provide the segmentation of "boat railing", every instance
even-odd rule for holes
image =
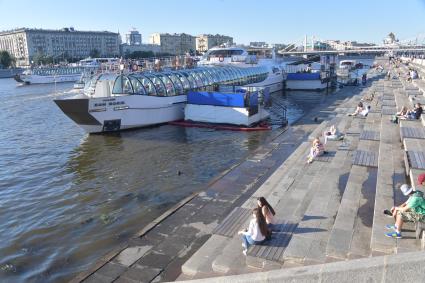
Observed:
[[[268,107],[272,110],[271,111],[275,113],[278,118],[276,119],[272,119],[272,124],[274,125],[285,126],[288,124],[287,113],[287,107],[281,103],[276,100],[273,100],[271,105]]]

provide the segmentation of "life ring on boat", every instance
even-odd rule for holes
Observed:
[[[219,62],[223,62],[224,60],[224,56],[219,56]]]

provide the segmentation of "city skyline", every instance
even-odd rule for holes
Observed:
[[[270,43],[291,43],[301,41],[304,35],[314,35],[318,39],[335,39],[379,43],[391,31],[400,39],[414,38],[417,34],[425,34],[425,25],[422,19],[425,14],[425,0],[389,1],[370,1],[362,0],[356,1],[356,5],[346,5],[341,8],[340,1],[330,0],[319,5],[312,1],[300,3],[267,0],[260,3],[253,0],[244,1],[240,0],[212,0],[208,2],[199,2],[192,0],[180,2],[166,0],[152,1],[136,1],[127,3],[128,8],[117,13],[117,8],[99,1],[72,0],[60,5],[56,2],[45,0],[35,2],[24,0],[21,6],[28,8],[16,10],[16,2],[9,0],[0,0],[0,9],[7,12],[0,23],[0,30],[8,30],[21,27],[51,29],[58,29],[71,26],[78,30],[87,30],[119,32],[125,40],[125,34],[134,27],[143,34],[143,42],[147,42],[151,33],[185,33],[193,35],[204,34],[222,34],[232,36],[237,43],[246,44],[252,41],[264,41]],[[76,12],[64,12],[73,7],[80,7]]]

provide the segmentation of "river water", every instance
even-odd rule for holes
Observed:
[[[175,203],[194,192],[200,190],[216,175],[241,161],[270,137],[271,132],[243,132],[215,131],[210,129],[182,128],[168,125],[125,132],[118,135],[88,135],[63,114],[54,103],[53,99],[66,96],[73,84],[18,86],[12,79],[0,79],[0,119],[2,126],[0,133],[0,239],[0,282],[57,282],[67,280],[89,266],[113,247],[132,235]],[[289,119],[294,120],[302,115],[303,110],[280,93],[275,93],[272,97],[289,107]]]
[[[209,129],[185,128],[167,125],[125,132],[115,135],[88,135],[61,112],[52,99],[68,96],[73,84],[19,86],[11,79],[0,79],[0,119],[2,127],[0,133],[0,241],[0,282],[61,282],[69,279],[87,268],[115,246],[131,236],[174,204],[194,192],[201,190],[214,176],[240,162],[271,137],[271,132],[243,132],[217,131]],[[288,107],[288,117],[290,121],[296,120],[323,98],[324,93],[292,92],[272,94],[273,99]]]

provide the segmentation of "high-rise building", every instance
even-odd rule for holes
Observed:
[[[202,52],[202,53],[207,51],[213,47],[219,46],[223,44],[227,44],[232,45],[233,43],[233,38],[229,36],[222,35],[216,34],[217,35],[205,34],[201,34],[196,37],[196,49],[198,52]]]
[[[136,29],[132,29],[134,30],[128,31],[130,32],[126,34],[126,44],[131,45],[141,45],[142,43],[142,36]]]
[[[120,34],[106,31],[78,31],[71,27],[58,30],[32,29],[24,28],[0,32],[0,50],[5,50],[15,57],[18,65],[29,65],[36,55],[50,56],[54,59],[61,60],[72,58],[77,59],[85,58],[94,53],[102,57],[111,57],[119,55]]]
[[[191,35],[183,33],[179,34],[158,33],[150,34],[149,43],[161,46],[161,52],[177,55],[185,54],[186,53],[195,51],[196,47],[195,37]]]

